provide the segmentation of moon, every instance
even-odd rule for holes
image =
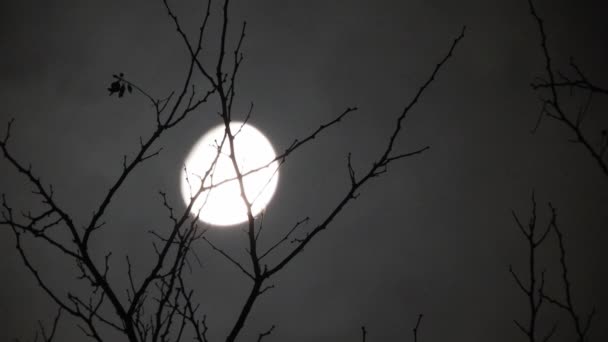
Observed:
[[[204,182],[204,187],[215,186],[209,190],[203,191],[192,205],[191,213],[198,216],[200,220],[211,225],[220,226],[227,226],[234,225],[247,221],[247,208],[241,196],[241,191],[230,155],[230,147],[227,136],[224,140],[226,127],[222,124],[208,131],[192,148],[184,162],[184,168],[181,173],[181,191],[183,199],[186,205],[190,204],[194,195],[200,190],[202,178],[210,171]],[[269,140],[258,129],[247,123],[233,121],[229,124],[231,132],[234,136],[234,147],[237,164],[242,175],[253,170],[258,170],[243,177],[244,190],[254,217],[260,214],[272,199],[278,183],[278,163],[275,159],[276,154]],[[218,151],[221,144],[221,151],[218,157]]]

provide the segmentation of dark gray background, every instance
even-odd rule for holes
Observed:
[[[278,325],[270,341],[357,341],[361,324],[368,326],[370,341],[408,340],[418,312],[426,313],[420,332],[425,341],[511,341],[523,338],[511,320],[526,320],[526,301],[507,272],[510,262],[523,271],[526,247],[509,214],[512,207],[527,220],[530,194],[535,189],[542,221],[548,219],[547,201],[559,208],[559,222],[566,236],[577,304],[585,311],[595,304],[599,310],[590,335],[596,341],[608,339],[608,279],[606,272],[608,181],[581,147],[567,142],[569,132],[547,119],[537,134],[530,134],[540,108],[537,96],[527,85],[544,70],[537,31],[525,1],[235,1],[232,6],[234,35],[241,19],[249,21],[245,60],[240,78],[238,108],[244,111],[252,100],[256,106],[251,122],[268,136],[279,151],[349,106],[357,105],[361,110],[295,154],[281,171],[278,189],[266,216],[266,245],[294,222],[308,215],[317,223],[347,189],[346,154],[351,151],[357,168],[367,167],[386,142],[396,116],[444,54],[464,23],[468,26],[466,38],[407,121],[407,127],[396,148],[403,152],[431,144],[431,151],[391,166],[388,173],[365,188],[361,196],[273,282],[277,287],[259,300],[242,336],[244,341],[273,324]],[[11,148],[21,161],[32,161],[34,171],[55,186],[58,201],[83,225],[120,171],[122,155],[135,153],[139,136],[147,136],[154,125],[153,112],[143,97],[109,98],[105,90],[113,73],[122,72],[160,98],[181,84],[188,56],[160,1],[21,1],[0,4],[0,123],[16,117]],[[107,226],[94,243],[96,256],[114,250],[111,280],[124,285],[124,254],[130,254],[143,275],[153,255],[147,229],[168,230],[169,224],[156,192],[164,189],[177,208],[183,208],[178,190],[179,170],[191,145],[218,121],[212,102],[162,139],[163,153],[134,173],[111,206]],[[608,79],[605,11],[603,1],[538,1],[539,11],[546,20],[550,47],[563,70],[571,54],[598,83]],[[48,322],[55,309],[19,260],[10,231],[0,232],[0,340],[31,337],[37,320]],[[196,247],[204,262],[193,282],[214,337],[224,336],[248,290],[248,280],[202,243]],[[36,264],[55,289],[80,291],[73,267],[59,255],[36,244],[27,244]],[[36,207],[29,185],[2,160],[0,164],[0,188],[16,208]],[[237,228],[211,231],[209,237],[245,261],[244,236]],[[184,1],[173,6],[192,34],[203,7],[199,1]],[[594,134],[606,123],[606,100],[597,99],[585,129]],[[548,247],[541,258],[553,282],[558,272],[554,247]],[[543,327],[558,318],[562,341],[569,337],[570,321],[549,309]],[[84,340],[71,321],[63,321],[61,341]],[[210,30],[209,54],[218,38]]]

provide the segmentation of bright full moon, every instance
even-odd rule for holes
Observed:
[[[199,214],[199,219],[209,224],[221,226],[233,225],[247,221],[247,210],[242,198],[240,188],[230,155],[230,147],[227,136],[224,140],[225,128],[223,124],[214,128],[207,133],[194,145],[185,161],[185,169],[181,174],[181,192],[186,205],[190,204],[192,198],[200,188],[202,179],[211,168],[211,173],[205,178],[204,186],[206,187],[225,182],[207,191],[202,192],[192,207],[191,212],[195,215]],[[237,163],[241,174],[260,168],[260,170],[244,176],[243,181],[246,196],[252,207],[252,213],[255,217],[264,209],[271,199],[277,186],[278,178],[278,163],[273,161],[276,155],[268,139],[259,131],[251,125],[240,122],[231,122],[230,129],[234,136],[234,146]],[[220,154],[214,167],[212,166],[223,140],[224,141]]]

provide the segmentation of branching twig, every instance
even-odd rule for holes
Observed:
[[[527,242],[528,250],[528,286],[525,285],[521,277],[517,274],[512,266],[509,266],[509,271],[519,288],[526,296],[528,300],[529,316],[528,324],[524,328],[524,325],[515,319],[514,322],[519,329],[525,334],[530,342],[537,341],[537,334],[538,314],[544,299],[542,295],[545,284],[545,271],[540,272],[540,283],[538,279],[537,249],[546,239],[551,227],[551,223],[539,234],[537,230],[537,206],[534,194],[532,194],[531,202],[532,206],[530,218],[527,227],[525,227],[513,210],[512,215],[516,224]]]
[[[544,292],[541,293],[542,298],[561,309],[567,312],[573,323],[577,337],[577,342],[582,342],[587,341],[587,335],[589,331],[592,320],[596,312],[594,307],[585,320],[581,316],[573,303],[572,294],[572,284],[569,275],[566,258],[566,252],[563,235],[557,224],[557,218],[556,209],[550,204],[551,213],[552,213],[550,226],[557,237],[560,253],[560,264],[562,272],[562,282],[565,300],[563,301],[558,300],[553,297],[548,295]]]
[[[259,334],[258,337],[257,342],[262,342],[263,339],[268,336],[274,331],[275,327],[275,325],[272,325],[270,329],[266,331]]]
[[[568,115],[561,102],[559,94],[559,88],[566,87],[583,89],[592,93],[597,93],[603,95],[607,95],[608,91],[604,88],[599,87],[591,84],[577,65],[571,60],[570,65],[576,72],[580,80],[571,80],[559,73],[564,80],[563,82],[557,81],[556,78],[551,55],[548,48],[544,22],[536,10],[533,0],[528,0],[530,11],[536,22],[539,30],[541,42],[541,47],[545,62],[545,70],[548,80],[532,83],[532,89],[548,89],[550,93],[549,99],[544,99],[541,112],[537,121],[534,131],[537,129],[544,114],[562,123],[569,130],[573,133],[575,137],[572,141],[581,144],[588,152],[600,168],[604,175],[608,176],[608,162],[605,158],[605,152],[608,148],[608,140],[604,141],[604,137],[607,131],[603,129],[602,140],[599,147],[594,147],[589,137],[584,134],[581,128],[584,116],[589,107],[588,105],[573,119]]]
[[[418,342],[418,333],[421,321],[423,317],[423,314],[419,314],[415,327],[413,329],[414,342]]]

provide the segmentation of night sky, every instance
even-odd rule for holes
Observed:
[[[363,172],[382,151],[401,112],[466,24],[465,38],[405,121],[405,130],[394,148],[404,153],[429,145],[428,152],[389,165],[388,172],[370,182],[327,230],[322,232],[289,266],[269,282],[276,287],[260,297],[239,339],[250,342],[274,324],[276,328],[267,341],[359,341],[362,324],[368,329],[368,341],[408,341],[419,313],[425,314],[419,331],[421,341],[525,341],[512,319],[527,320],[526,298],[509,274],[509,264],[525,275],[527,246],[511,215],[511,209],[527,222],[533,190],[538,204],[538,220],[544,225],[550,218],[549,201],[557,208],[559,226],[564,233],[575,301],[583,314],[597,307],[589,340],[608,341],[608,248],[608,179],[582,146],[568,141],[573,135],[558,122],[545,117],[535,135],[531,133],[541,108],[540,95],[528,85],[545,71],[538,30],[525,0],[407,1],[244,1],[231,2],[230,52],[237,40],[241,21],[246,19],[245,58],[239,77],[235,111],[242,119],[252,101],[255,107],[250,122],[267,135],[279,152],[352,105],[360,109],[292,155],[281,169],[278,188],[265,216],[262,246],[269,246],[296,222],[309,215],[311,220],[302,233],[323,219],[350,187],[346,159],[350,151],[354,167]],[[143,96],[108,97],[106,88],[119,71],[157,97],[163,97],[182,84],[190,57],[161,1],[22,0],[0,3],[0,119],[2,136],[9,118],[15,118],[9,147],[15,156],[55,189],[56,200],[83,226],[121,171],[123,154],[131,156],[138,150],[140,136],[148,137],[155,126],[154,111]],[[179,192],[179,174],[191,146],[212,126],[220,124],[216,99],[210,101],[158,141],[163,151],[136,170],[109,206],[105,225],[92,242],[92,253],[99,263],[112,250],[110,281],[119,288],[126,286],[126,254],[141,277],[154,259],[150,229],[165,233],[171,226],[157,191],[162,190],[178,211],[185,208]],[[608,84],[605,6],[603,0],[555,1],[536,1],[538,12],[544,18],[555,67],[571,74],[567,61],[571,55],[596,84]],[[50,325],[56,308],[21,262],[10,228],[0,226],[0,341],[32,339],[38,320]],[[203,264],[194,268],[190,283],[206,316],[211,340],[224,339],[250,289],[250,280],[202,241],[193,246]],[[41,274],[58,293],[86,293],[87,288],[69,259],[41,243],[29,240],[24,244]],[[3,158],[0,162],[0,189],[18,212],[41,207],[26,180]],[[248,265],[246,236],[239,227],[208,230],[207,237]],[[539,267],[547,269],[547,291],[561,296],[559,257],[555,237],[550,235],[540,253]],[[583,129],[595,142],[607,124],[608,96],[594,98]],[[175,1],[172,5],[189,34],[195,35],[203,10],[203,1]],[[559,320],[555,342],[572,340],[571,321],[560,311],[548,305],[541,311],[541,330]],[[58,341],[86,341],[72,318],[60,321]],[[217,47],[220,6],[214,3],[206,56],[213,56]],[[563,94],[568,108],[577,111],[585,96]],[[112,329],[101,328],[108,341],[120,340]],[[198,74],[196,81],[205,90],[205,82]],[[272,262],[289,250],[288,243]]]

